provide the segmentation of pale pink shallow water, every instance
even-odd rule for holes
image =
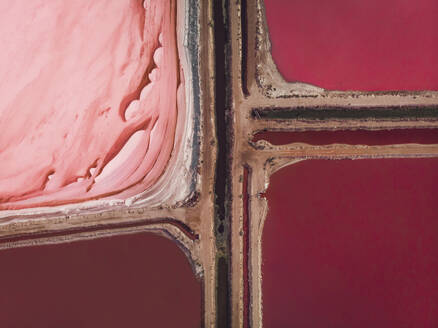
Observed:
[[[142,192],[156,182],[165,169],[173,148],[178,107],[183,107],[183,84],[176,43],[176,1],[148,0],[143,6],[142,1],[96,0],[56,1],[32,0],[0,1],[0,37],[2,48],[0,55],[0,186],[0,210],[70,203],[99,198],[126,198]]]

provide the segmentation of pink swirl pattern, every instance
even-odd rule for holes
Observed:
[[[2,47],[0,54],[0,193],[0,209],[15,209],[73,203],[96,199],[125,199],[146,190],[154,184],[165,170],[174,146],[177,112],[184,109],[184,87],[176,41],[176,0],[122,0],[78,0],[72,1],[16,0],[0,2],[0,40]]]

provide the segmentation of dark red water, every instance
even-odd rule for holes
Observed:
[[[263,295],[264,325],[270,328],[294,327],[379,328],[419,327],[426,328],[438,327],[438,159],[380,159],[376,160],[314,160],[301,162],[280,170],[272,176],[270,185],[266,194],[270,209],[266,220],[263,237]]]
[[[337,143],[356,145],[362,144],[365,145],[384,145],[409,143],[430,144],[438,144],[438,129],[398,129],[394,130],[383,130],[369,131],[365,130],[343,131],[313,131],[291,132],[278,132],[270,131],[257,133],[254,137],[252,141],[266,140],[275,145],[282,145],[295,142],[305,143],[313,145],[325,145]]]
[[[355,0],[265,0],[266,13],[272,44],[272,54],[281,74],[289,81],[301,81],[314,84],[328,89],[349,90],[438,90],[438,14],[438,0]]]
[[[60,327],[67,328],[104,327],[108,328],[133,327],[199,327],[201,322],[201,284],[195,278],[186,256],[173,242],[163,237],[148,233],[138,234],[49,246],[42,246],[0,251],[0,327]]]

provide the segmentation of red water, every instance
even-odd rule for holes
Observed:
[[[344,130],[336,131],[313,131],[283,132],[269,131],[257,133],[254,137],[252,141],[265,140],[275,145],[282,145],[296,142],[301,143],[305,143],[313,145],[325,145],[337,143],[356,145],[362,144],[365,145],[384,145],[409,143],[430,144],[438,144],[438,129],[398,129],[394,130],[380,130],[374,131],[360,130],[348,131]]]
[[[67,328],[104,327],[108,328],[133,327],[199,327],[201,320],[201,284],[195,278],[186,256],[172,241],[156,235],[142,234],[115,237],[49,246],[32,247],[0,251],[0,327],[60,327]]]
[[[379,328],[418,327],[427,328],[438,327],[438,159],[381,159],[377,160],[314,160],[301,162],[283,169],[274,174],[266,194],[270,209],[266,220],[263,237],[263,296],[264,326],[271,328],[294,327]]]
[[[317,85],[327,89],[350,90],[438,90],[438,14],[438,0],[370,0],[362,1],[340,0],[265,0],[266,13],[272,45],[272,53],[275,61],[284,78],[289,81],[301,81]]]

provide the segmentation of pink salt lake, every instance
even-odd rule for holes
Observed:
[[[0,60],[0,209],[13,209],[71,203],[100,198],[113,199],[126,199],[147,189],[156,182],[165,169],[173,149],[177,114],[184,105],[182,74],[180,69],[176,42],[175,1],[149,0],[144,1],[130,0],[79,0],[73,1],[17,0],[0,2],[0,40],[2,47]]]

